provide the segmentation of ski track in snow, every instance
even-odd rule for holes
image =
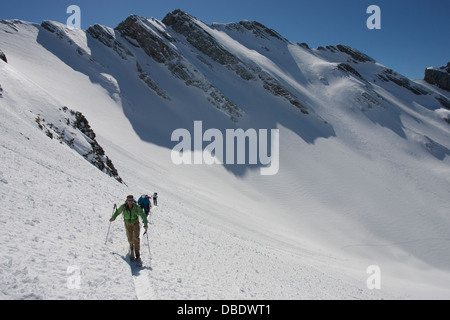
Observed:
[[[137,298],[140,300],[152,300],[156,299],[156,297],[154,293],[152,288],[152,284],[150,279],[150,275],[148,269],[151,267],[145,267],[145,266],[142,268],[137,268],[139,269],[133,271],[133,274],[135,287]]]
[[[278,251],[250,240],[246,240],[234,234],[229,234],[188,217],[177,211],[166,210],[163,204],[152,213],[153,222],[150,227],[152,255],[151,267],[141,272],[135,281],[138,298],[179,299],[303,299],[325,298],[322,285],[334,287],[330,292],[330,297],[334,299],[339,287],[348,286],[339,274],[327,274],[320,270],[322,262],[318,261],[316,266],[300,262],[302,258],[293,253],[288,253],[288,259],[284,260]],[[363,288],[354,287],[342,293],[341,298],[347,299],[372,297],[372,294],[364,294]],[[188,233],[180,234],[172,221],[179,220]]]
[[[137,299],[142,300],[153,300],[158,299],[153,289],[154,285],[152,284],[151,277],[152,268],[151,264],[152,262],[150,242],[150,237],[147,241],[147,237],[142,234],[140,238],[141,238],[141,254],[143,263],[143,267],[138,267],[134,262],[130,262],[130,266],[134,282],[136,293]],[[153,207],[149,216],[150,217],[156,209]]]

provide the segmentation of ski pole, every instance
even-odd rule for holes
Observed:
[[[146,230],[144,234],[145,235],[146,235],[148,247],[149,253],[150,260],[151,259],[151,255],[149,241],[148,234],[148,230]]]
[[[106,245],[110,230],[110,228],[112,223],[110,220],[110,222],[107,235],[106,237],[105,244]],[[117,209],[117,205],[115,204],[114,204],[112,216],[111,216],[112,218],[114,214]]]

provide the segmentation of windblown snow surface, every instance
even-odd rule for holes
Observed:
[[[311,114],[306,115],[253,82],[248,83],[212,60],[197,68],[246,112],[236,125],[210,104],[202,91],[174,78],[165,67],[150,60],[145,67],[171,99],[162,99],[138,79],[134,60],[122,60],[109,48],[97,42],[81,30],[71,30],[54,22],[54,26],[72,42],[68,44],[34,23],[11,21],[0,24],[0,48],[7,55],[8,63],[0,62],[0,81],[3,91],[0,101],[0,299],[450,299],[450,125],[444,121],[450,113],[429,96],[418,96],[394,84],[374,85],[375,91],[384,97],[384,106],[364,109],[355,99],[365,84],[337,73],[334,62],[319,51],[276,40],[253,38],[220,25],[213,29],[200,23],[225,48],[244,61],[252,61],[306,100]],[[279,170],[276,175],[262,177],[258,166],[234,165],[174,165],[171,158],[173,128],[184,128],[193,133],[194,120],[203,121],[204,128],[232,128],[280,129]],[[151,210],[149,237],[140,235],[144,268],[131,270],[126,254],[128,246],[122,219],[109,223],[114,204],[121,205],[126,195],[159,192],[159,206]],[[106,154],[113,162],[125,184],[103,173],[81,156],[89,144],[84,136],[66,123],[67,114],[63,107],[82,112],[88,120]],[[40,129],[37,120],[53,133],[64,130],[74,141],[73,147]],[[197,55],[191,46],[179,39],[175,43],[185,56]],[[377,266],[380,287],[372,289],[368,285],[374,275],[369,266]],[[125,41],[121,41],[137,56],[145,54]],[[147,21],[149,26],[166,28],[155,19]]]

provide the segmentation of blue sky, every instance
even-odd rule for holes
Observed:
[[[65,23],[70,15],[65,12],[69,5],[78,5],[81,9],[81,28],[86,29],[91,25],[98,23],[112,27],[116,26],[130,14],[136,14],[146,17],[152,17],[162,20],[167,13],[180,8],[208,24],[214,22],[234,22],[242,20],[256,20],[276,31],[289,40],[295,42],[305,42],[311,47],[341,44],[349,45],[367,54],[379,62],[412,79],[422,79],[427,66],[441,66],[450,61],[450,13],[450,0],[267,0],[148,0],[81,0],[44,0],[38,1],[12,0],[3,2],[0,8],[0,19],[18,19],[39,23],[45,20],[53,20]],[[370,5],[378,5],[381,10],[381,30],[369,30],[366,26],[366,20],[371,16],[365,12]]]

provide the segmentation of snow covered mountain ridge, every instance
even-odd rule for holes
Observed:
[[[340,85],[342,79],[353,84],[352,99],[362,111],[374,108],[388,108],[392,101],[384,96],[383,89],[390,93],[414,93],[413,99],[418,101],[427,100],[424,107],[434,109],[450,110],[450,100],[444,95],[429,89],[408,79],[392,70],[381,65],[371,58],[355,49],[342,45],[322,47],[311,49],[305,44],[291,43],[274,31],[256,22],[243,21],[236,23],[206,25],[199,20],[179,10],[175,10],[160,21],[156,19],[148,19],[133,15],[118,25],[114,30],[100,25],[95,25],[86,30],[86,36],[113,50],[120,59],[127,61],[130,69],[135,69],[135,76],[161,99],[171,101],[171,94],[160,85],[159,75],[149,67],[149,58],[187,86],[196,88],[203,91],[208,103],[236,123],[246,115],[245,106],[240,105],[225,89],[231,90],[228,83],[224,89],[219,87],[212,78],[224,69],[245,81],[249,86],[258,85],[270,94],[297,108],[303,114],[315,113],[315,105],[330,103],[319,98],[326,92],[333,92],[335,87]],[[72,39],[73,32],[61,24],[45,21],[41,26],[62,41],[69,45],[81,56],[87,54],[91,62],[99,64],[93,53],[89,54]],[[298,54],[292,62],[282,56],[291,52]],[[448,117],[446,111],[438,111],[439,115],[448,122]],[[142,51],[146,54],[143,58]]]
[[[0,21],[0,95],[2,167],[0,173],[1,224],[5,227],[0,239],[4,249],[0,257],[1,298],[135,298],[172,299],[201,298],[256,299],[341,298],[449,298],[450,232],[450,93],[424,81],[412,81],[388,68],[358,50],[342,44],[316,48],[290,41],[261,23],[248,21],[209,25],[177,9],[161,20],[131,15],[114,29],[96,24],[85,31],[70,28],[60,23],[48,21],[37,24],[18,20]],[[191,145],[192,158],[219,141],[206,136],[209,128],[226,136],[227,130],[279,130],[279,171],[269,178],[258,174],[264,163],[250,163],[251,149],[242,163],[216,165],[174,164],[170,155],[177,142],[170,137],[179,128],[201,137]],[[115,223],[107,246],[103,246],[113,203],[117,203],[129,194],[138,194],[159,192],[161,205],[154,211],[150,228],[151,267],[131,275],[124,255],[127,246],[122,225]],[[382,290],[367,289],[367,266],[378,265],[382,273]],[[67,288],[67,270],[81,270],[81,289]],[[28,213],[25,217],[15,217],[16,205]]]
[[[132,49],[141,49],[154,61],[165,66],[175,78],[182,80],[188,86],[193,86],[205,92],[208,102],[229,116],[235,122],[246,113],[210,81],[202,69],[207,68],[214,70],[209,60],[215,62],[249,82],[256,82],[270,93],[281,98],[297,108],[304,114],[308,114],[308,105],[312,104],[305,91],[308,83],[320,82],[325,85],[330,85],[326,75],[331,72],[333,76],[350,78],[360,86],[361,95],[356,97],[368,108],[383,106],[383,97],[372,87],[377,81],[397,85],[417,95],[431,95],[438,104],[449,110],[450,102],[444,95],[433,92],[382,66],[371,58],[355,49],[342,45],[322,47],[310,49],[306,43],[300,44],[292,43],[274,31],[257,22],[243,21],[236,23],[206,25],[199,20],[180,10],[176,10],[166,15],[162,21],[135,16],[130,16],[113,30],[100,25],[93,25],[85,31],[87,36],[112,49],[122,60],[131,60],[135,63],[136,75],[162,99],[170,100],[170,96],[157,84],[157,75],[153,76],[146,71],[148,62],[139,60]],[[289,76],[273,67],[279,61],[272,59],[284,48],[301,52],[308,64],[301,64],[302,78]],[[59,23],[44,20],[40,27],[53,34],[59,40],[69,45],[81,56],[88,55],[91,62],[95,62],[95,58],[78,45],[73,36],[81,31],[75,31]],[[309,68],[318,64],[328,65],[321,73]],[[2,21],[14,31],[14,24],[21,21]],[[271,49],[263,44],[272,43],[277,45]],[[252,42],[238,42],[245,37]]]

